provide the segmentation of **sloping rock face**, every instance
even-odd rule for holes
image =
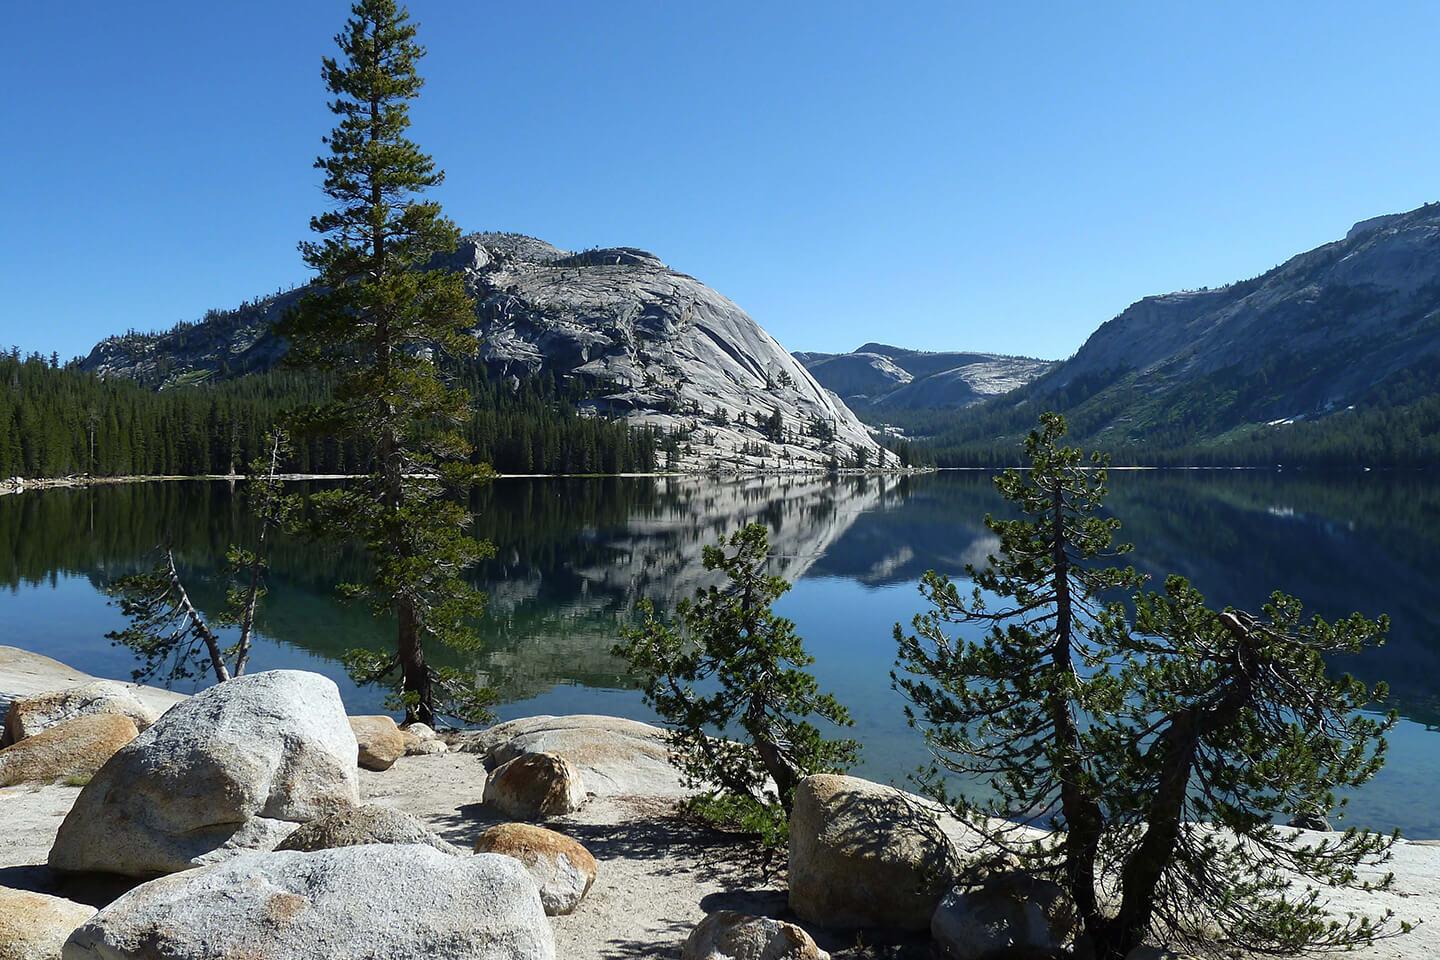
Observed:
[[[10,645],[0,645],[0,710],[8,711],[12,702],[22,698],[45,696],[78,687],[88,687],[97,682],[96,678],[49,657]],[[185,694],[136,684],[119,684],[114,681],[104,681],[124,688],[157,716],[174,704],[188,698]]]
[[[934,816],[898,790],[858,778],[829,774],[806,777],[797,788],[790,823],[789,874],[789,904],[801,919],[824,926],[844,928],[870,926],[909,930],[928,930],[934,912],[960,866],[958,853]]]
[[[676,467],[693,468],[716,463],[743,468],[817,468],[831,460],[854,461],[862,454],[871,466],[896,459],[878,446],[852,412],[738,306],[694,278],[671,269],[653,254],[630,247],[571,253],[535,239],[512,234],[483,233],[468,236],[440,263],[461,273],[477,302],[477,329],[482,341],[482,358],[492,375],[505,378],[548,374],[595,412],[622,415],[634,424],[681,431],[685,439]],[[168,382],[192,382],[268,367],[283,353],[284,345],[264,331],[304,291],[293,291],[209,317],[205,321],[164,334],[117,337],[101,342],[82,363],[83,369],[158,383],[164,368]],[[765,427],[778,412],[778,429]]]
[[[1344,238],[1297,255],[1257,277],[1213,289],[1183,291],[1143,298],[1098,328],[1073,356],[1005,401],[1004,408],[1026,403],[1033,409],[1113,411],[1112,418],[1078,439],[1112,444],[1178,426],[1173,410],[1202,411],[1212,436],[1241,425],[1284,427],[1298,420],[1315,420],[1374,403],[1403,403],[1435,394],[1435,371],[1440,362],[1440,203],[1357,223]],[[997,428],[1010,411],[997,407],[992,418],[977,418],[972,433],[989,441],[1014,427]]]
[[[564,758],[581,772],[585,788],[599,796],[654,796],[677,797],[687,795],[679,770],[671,764],[666,731],[652,725],[627,719],[595,715],[540,716],[509,721],[478,733],[464,749],[484,754],[488,766],[497,766],[530,753],[550,753]]]
[[[94,908],[52,896],[0,887],[0,960],[60,960],[62,946],[71,933],[95,914]]]
[[[54,869],[152,876],[219,860],[246,849],[270,849],[301,824],[358,803],[357,745],[334,682],[311,672],[280,670],[253,674],[214,685],[171,709],[162,719],[115,754],[84,788],[60,830],[48,861]]]
[[[554,960],[553,936],[533,880],[516,860],[498,855],[450,856],[422,845],[351,847],[312,853],[288,852],[252,853],[219,865],[189,871],[143,884],[114,902],[74,932],[65,947],[64,960],[287,960],[324,955],[328,960],[456,958],[466,960]]]
[[[130,718],[113,714],[94,714],[63,721],[0,751],[0,787],[21,783],[43,783],[68,778],[90,779],[120,749],[139,735],[136,726]]]
[[[159,711],[144,702],[127,685],[107,680],[96,680],[73,687],[28,697],[20,697],[11,702],[6,718],[4,733],[0,738],[0,748],[37,734],[50,727],[73,718],[96,714],[113,714],[129,718],[137,729],[143,731],[158,719]]]

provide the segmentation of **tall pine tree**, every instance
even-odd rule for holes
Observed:
[[[470,357],[477,352],[474,306],[457,274],[425,268],[435,255],[453,250],[460,233],[435,204],[417,196],[442,182],[443,174],[406,134],[409,104],[423,84],[414,67],[423,54],[407,12],[392,0],[359,0],[337,40],[343,59],[324,58],[323,73],[339,123],[325,140],[329,150],[317,160],[332,207],[310,221],[322,239],[300,244],[306,263],[317,271],[317,292],[307,295],[279,327],[297,361],[333,369],[339,377],[333,401],[310,412],[303,428],[354,440],[373,453],[364,480],[312,497],[314,524],[322,533],[364,540],[374,563],[370,582],[342,587],[348,595],[367,597],[378,615],[394,615],[398,623],[397,649],[389,656],[355,650],[346,663],[359,682],[380,682],[398,675],[407,719],[431,723],[443,699],[445,712],[468,720],[484,713],[484,695],[454,670],[437,670],[426,662],[426,639],[462,649],[477,643],[468,621],[480,613],[485,599],[460,574],[492,548],[465,535],[467,511],[447,494],[489,478],[489,468],[469,464],[470,448],[460,431],[471,417],[467,394],[444,383],[434,362],[441,356]]]

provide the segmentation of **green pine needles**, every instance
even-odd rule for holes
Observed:
[[[896,626],[899,654],[894,684],[907,699],[910,724],[921,727],[938,763],[917,777],[922,787],[985,837],[1006,864],[1061,883],[1073,901],[1078,922],[1076,950],[1117,960],[1142,943],[1196,944],[1218,935],[1227,948],[1274,955],[1364,943],[1388,932],[1391,918],[1331,917],[1325,908],[1324,888],[1364,884],[1357,870],[1384,862],[1393,838],[1352,828],[1311,842],[1275,821],[1322,816],[1336,809],[1335,790],[1367,782],[1383,763],[1385,732],[1393,722],[1358,712],[1386,690],[1327,675],[1324,657],[1379,643],[1389,624],[1355,615],[1334,624],[1303,616],[1299,602],[1277,592],[1259,617],[1236,611],[1214,612],[1183,577],[1169,577],[1163,593],[1138,594],[1133,621],[1114,596],[1141,585],[1135,570],[1112,565],[1129,548],[1111,543],[1119,522],[1100,513],[1106,491],[1105,459],[1062,445],[1064,418],[1046,413],[1025,443],[1030,469],[996,477],[997,489],[1019,510],[1017,519],[985,519],[1000,544],[985,569],[968,569],[974,588],[964,593],[946,577],[927,573],[920,589],[933,608],[913,619],[913,635]],[[1038,822],[1051,830],[1043,836],[1021,824]],[[948,773],[965,777],[958,791]]]
[[[625,630],[614,652],[643,677],[645,701],[671,725],[671,744],[690,785],[705,791],[688,806],[700,815],[757,833],[768,847],[782,845],[788,836],[788,814],[796,785],[807,774],[844,771],[857,760],[858,744],[852,739],[826,740],[808,718],[813,717],[841,726],[853,725],[847,710],[830,695],[820,693],[816,681],[804,668],[813,663],[789,619],[775,616],[771,605],[791,587],[784,579],[763,572],[770,546],[764,525],[752,523],[703,552],[704,569],[721,571],[729,582],[697,591],[694,599],[677,602],[674,626],[661,622],[649,600],[642,601],[643,626]],[[743,740],[725,739],[738,733]]]
[[[435,204],[416,197],[444,179],[432,160],[407,138],[409,100],[416,98],[423,82],[414,69],[425,50],[414,42],[416,28],[392,0],[359,0],[337,41],[344,60],[325,58],[323,73],[339,123],[324,141],[330,150],[317,160],[332,207],[310,221],[320,240],[300,244],[306,263],[317,271],[317,292],[307,295],[279,327],[296,361],[333,370],[339,378],[333,401],[303,417],[303,429],[345,439],[373,452],[364,479],[311,497],[311,523],[316,532],[366,543],[374,567],[370,581],[341,588],[346,597],[368,599],[377,615],[395,616],[398,629],[394,654],[352,651],[345,664],[359,683],[400,681],[395,706],[403,706],[407,720],[433,723],[438,712],[466,720],[484,719],[492,695],[454,668],[436,669],[426,660],[425,639],[464,651],[479,643],[469,623],[483,611],[484,597],[461,574],[493,548],[466,535],[468,512],[454,496],[493,475],[488,467],[472,465],[462,429],[471,417],[467,393],[444,382],[435,363],[441,357],[473,357],[476,353],[474,304],[457,274],[426,268],[435,255],[454,250],[460,232]]]

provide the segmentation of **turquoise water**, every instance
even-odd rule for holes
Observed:
[[[850,707],[864,749],[861,774],[898,783],[926,759],[919,734],[908,729],[888,676],[894,658],[893,627],[923,609],[915,584],[927,568],[957,575],[993,548],[982,517],[1002,508],[985,474],[966,472],[887,480],[686,481],[643,479],[503,479],[475,498],[476,532],[496,542],[496,557],[475,575],[492,596],[481,651],[453,662],[480,675],[503,695],[502,718],[538,713],[602,712],[654,720],[610,648],[643,596],[665,609],[710,581],[699,560],[702,546],[752,519],[771,528],[776,569],[795,584],[776,606],[804,636],[822,685]],[[1136,548],[1132,562],[1158,580],[1173,570],[1191,578],[1212,604],[1257,609],[1272,588],[1294,593],[1323,616],[1390,613],[1393,624],[1388,645],[1342,665],[1367,681],[1388,680],[1402,720],[1392,733],[1389,760],[1381,775],[1352,799],[1347,822],[1440,838],[1440,811],[1432,797],[1440,772],[1440,558],[1440,484],[1414,474],[1288,475],[1228,472],[1119,472],[1112,477],[1110,504]],[[124,623],[103,592],[111,578],[147,567],[158,543],[172,541],[196,602],[212,613],[223,599],[215,568],[227,542],[244,537],[245,512],[228,484],[193,481],[0,496],[0,641],[45,653],[92,673],[126,678],[136,662],[103,636]],[[317,670],[337,680],[351,712],[376,712],[382,695],[350,685],[336,660],[355,645],[384,649],[391,633],[362,609],[336,604],[330,587],[361,572],[364,559],[345,549],[288,541],[279,543],[252,670],[289,667]]]

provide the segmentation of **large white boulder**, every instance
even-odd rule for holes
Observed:
[[[289,851],[245,854],[222,863],[150,881],[123,895],[74,932],[64,948],[63,960],[291,960],[295,958],[414,960],[554,960],[553,936],[533,880],[516,860],[498,855],[451,856],[425,845],[366,845],[304,853]]]
[[[849,928],[871,926],[910,930],[928,930],[934,911],[960,866],[959,855],[934,814],[901,791],[855,777],[823,774],[804,778],[796,790],[790,821],[789,870],[789,905],[802,920],[823,926]]]
[[[334,682],[322,676],[302,671],[280,670],[253,674],[215,685],[170,709],[158,722],[115,754],[85,787],[61,827],[48,861],[54,869],[152,876],[218,861],[246,849],[271,849],[297,826],[358,803],[357,745]]]
[[[30,696],[19,697],[12,701],[6,715],[4,733],[0,737],[0,747],[5,747],[37,734],[64,721],[93,714],[112,714],[128,717],[139,731],[143,731],[158,719],[159,711],[141,700],[130,686],[107,680],[94,680],[73,687]]]

